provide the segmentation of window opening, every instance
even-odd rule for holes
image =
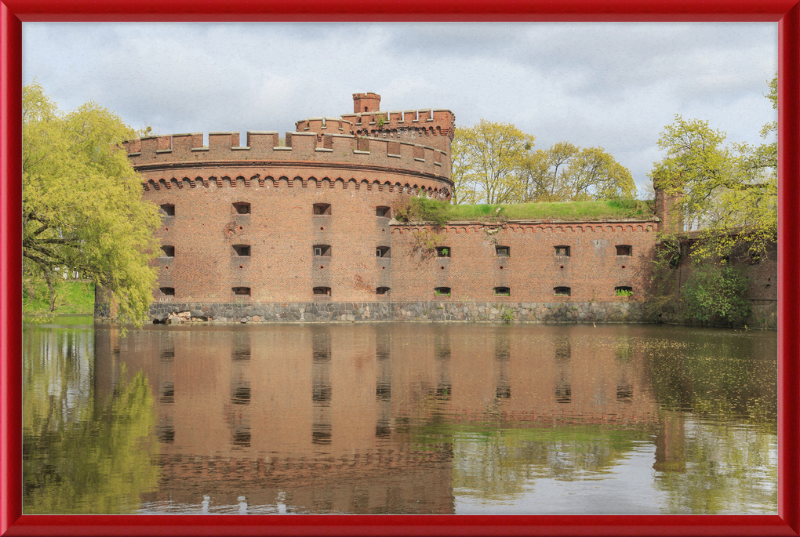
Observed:
[[[165,296],[175,296],[175,289],[172,287],[161,287],[160,289],[161,293]]]
[[[376,216],[379,217],[390,217],[390,207],[383,206],[379,206],[377,207],[376,208]]]
[[[332,249],[330,245],[313,245],[313,253],[315,257],[331,257]]]
[[[236,256],[243,257],[249,257],[251,254],[251,247],[248,245],[233,245],[232,247],[234,251]]]
[[[510,288],[506,287],[496,287],[495,286],[494,291],[495,296],[510,296]]]
[[[616,248],[616,255],[619,256],[631,256],[632,254],[632,246],[630,245],[617,245]]]
[[[239,296],[250,296],[251,294],[251,289],[248,287],[233,287],[232,290],[233,294]]]
[[[389,294],[390,288],[388,287],[378,287],[376,290],[376,294],[379,295],[385,295]]]
[[[166,245],[161,247],[163,254],[162,258],[163,257],[174,257],[175,251],[175,246]]]
[[[313,215],[331,215],[331,204],[313,204]]]
[[[436,247],[436,253],[437,257],[451,257],[451,248],[447,247],[448,246],[445,246],[441,247]]]
[[[571,288],[569,287],[555,287],[554,290],[554,295],[557,296],[571,296]]]
[[[326,296],[330,296],[331,294],[331,289],[328,287],[314,287],[313,290],[313,294],[315,295]]]
[[[175,208],[174,204],[163,204],[159,207],[161,207],[162,215],[165,216],[175,216]]]
[[[496,246],[496,256],[501,257],[509,257],[510,255],[510,247],[506,246]]]
[[[619,287],[615,287],[615,296],[631,296],[633,295],[633,291],[631,287],[627,286],[617,286]]]
[[[447,287],[438,287],[434,289],[434,295],[437,296],[450,296],[451,294],[451,288]]]
[[[560,256],[570,256],[570,246],[562,245],[561,245],[553,247],[555,248],[555,255]]]
[[[237,202],[232,204],[235,213],[244,215],[245,214],[251,214],[251,207],[250,203],[242,202]]]
[[[380,258],[387,258],[391,257],[390,254],[390,248],[385,246],[380,246],[376,248],[376,256]]]

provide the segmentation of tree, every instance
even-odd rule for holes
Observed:
[[[116,150],[116,144],[136,136],[136,132],[111,111],[90,102],[69,113],[62,113],[39,84],[35,82],[23,88],[23,270],[26,278],[44,280],[51,292],[51,312],[55,305],[55,279],[65,272],[76,271],[108,290],[117,304],[120,318],[140,325],[152,299],[152,290],[157,277],[156,269],[147,264],[157,255],[158,243],[152,234],[160,222],[157,206],[142,200],[140,183],[123,150]]]
[[[703,231],[702,239],[693,250],[694,257],[725,257],[744,248],[753,259],[767,256],[771,245],[777,238],[777,201],[776,146],[769,143],[755,148],[745,144],[734,144],[729,147],[724,146],[725,134],[710,127],[706,120],[685,120],[677,114],[675,122],[665,127],[658,142],[658,147],[667,152],[661,162],[656,162],[650,174],[655,186],[664,190],[667,195],[677,195],[677,209],[683,212],[685,221],[692,227]]]
[[[523,132],[512,124],[491,122],[481,119],[478,124],[470,128],[458,128],[451,147],[452,161],[452,175],[454,182],[453,203],[483,203],[494,204],[516,202],[519,197],[519,171],[524,160],[529,154],[535,142],[535,136]]]
[[[581,148],[569,142],[560,142],[545,150],[538,150],[523,163],[521,176],[524,183],[521,202],[555,202],[618,199],[632,199],[636,193],[635,183],[629,170],[621,165],[601,147]]]

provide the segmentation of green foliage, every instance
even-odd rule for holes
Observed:
[[[747,144],[733,144],[724,147],[725,134],[710,127],[706,120],[685,120],[677,114],[674,123],[665,127],[658,142],[659,147],[667,153],[662,160],[655,163],[650,175],[656,187],[663,189],[666,194],[677,196],[677,210],[681,211],[688,228],[702,230],[701,242],[693,250],[693,256],[705,259],[728,256],[735,251],[748,250],[751,257],[764,258],[777,238],[777,143],[773,142],[754,147]],[[765,138],[774,136],[778,125],[774,121],[765,125],[760,134]],[[777,103],[777,77],[770,82],[769,98],[775,107]]]
[[[523,163],[520,172],[520,201],[532,202],[548,202],[592,200],[633,199],[636,194],[636,185],[629,170],[620,164],[601,147],[580,148],[568,142],[560,142],[545,150],[538,150],[527,158]]]
[[[54,278],[54,285],[56,292],[56,309],[51,312],[49,290],[46,284],[38,280],[23,283],[23,315],[31,315],[72,314],[83,314],[92,315],[94,307],[94,286],[93,282],[66,281],[61,278]]]
[[[653,214],[650,204],[646,201],[634,200],[624,200],[536,203],[498,205],[494,204],[465,204],[451,205],[445,202],[423,198],[411,198],[408,204],[398,209],[395,214],[396,220],[408,222],[433,222],[440,226],[449,221],[465,220],[494,222],[512,219],[529,220],[551,220],[584,221],[611,219],[643,219],[652,218]]]
[[[386,116],[382,115],[379,115],[375,116],[377,128],[381,128],[385,126],[387,122]]]
[[[616,289],[615,292],[615,296],[620,297],[629,297],[633,296],[633,292],[632,290],[620,289]]]
[[[744,295],[748,288],[748,279],[740,270],[726,263],[715,265],[707,263],[695,263],[690,278],[682,289],[682,294],[685,304],[687,318],[704,324],[720,322],[724,322],[730,325],[740,323],[750,314],[750,302]]]
[[[147,264],[157,254],[158,244],[152,233],[160,222],[157,207],[142,200],[141,183],[132,168],[124,151],[115,149],[116,144],[136,136],[136,132],[110,111],[90,102],[71,112],[62,113],[35,81],[23,89],[23,269],[26,280],[46,282],[51,294],[51,311],[55,309],[55,274],[76,271],[112,292],[121,319],[140,325],[152,299],[152,289],[157,277],[156,270]]]
[[[501,320],[506,323],[508,324],[512,322],[513,321],[515,317],[514,312],[512,309],[504,309],[501,315]]]

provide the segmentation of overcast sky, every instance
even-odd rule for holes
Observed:
[[[762,125],[778,117],[765,96],[768,81],[777,72],[777,23],[581,23],[263,24],[24,23],[23,28],[23,82],[38,80],[64,111],[91,100],[114,111],[135,129],[150,125],[159,134],[193,132],[266,130],[291,131],[298,119],[352,113],[352,93],[374,91],[382,95],[382,111],[445,107],[455,113],[457,126],[471,126],[481,119],[511,123],[536,136],[536,147],[544,149],[559,141],[604,148],[630,170],[641,189],[654,162],[661,157],[656,145],[660,131],[678,115],[710,121],[711,126],[727,133],[728,141],[761,143],[758,133]]]

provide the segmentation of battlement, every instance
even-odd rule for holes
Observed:
[[[203,146],[203,133],[191,133],[149,137],[127,141],[123,144],[133,165],[138,168],[149,169],[194,163],[218,166],[222,162],[251,161],[263,161],[267,165],[284,161],[299,165],[305,162],[315,165],[325,163],[335,166],[379,167],[437,176],[449,181],[451,175],[449,154],[430,146],[385,138],[376,138],[340,133],[339,128],[345,129],[349,121],[323,118],[307,120],[314,125],[325,123],[325,130],[320,133],[310,131],[302,132],[286,132],[284,145],[280,145],[278,131],[248,131],[246,145],[240,145],[239,132],[209,132],[209,146]],[[325,132],[328,128],[335,132]]]

